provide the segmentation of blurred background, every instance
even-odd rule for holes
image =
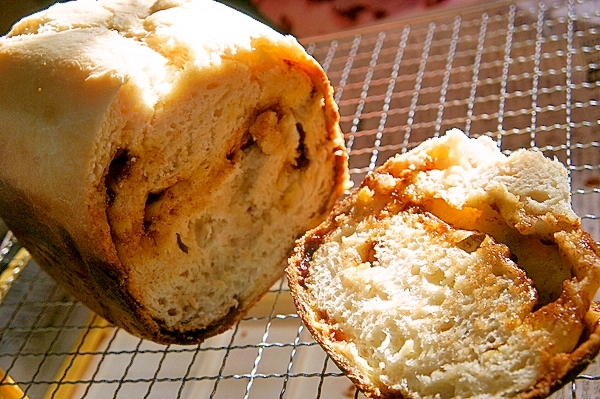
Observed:
[[[365,25],[391,20],[400,16],[419,13],[427,9],[444,7],[449,5],[474,0],[220,0],[220,1],[270,25],[281,32],[299,37],[306,37],[330,33]],[[0,35],[7,33],[12,25],[24,16],[51,5],[57,0],[0,0]]]

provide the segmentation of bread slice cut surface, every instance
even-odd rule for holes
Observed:
[[[600,284],[600,253],[594,240],[580,228],[580,222],[571,208],[567,170],[557,161],[548,159],[538,152],[519,150],[505,157],[488,137],[471,139],[454,129],[442,137],[431,139],[405,154],[397,155],[366,177],[361,186],[338,204],[328,219],[299,240],[287,270],[291,290],[299,313],[310,331],[337,364],[369,398],[526,398],[547,396],[581,371],[598,352],[600,339],[594,296]]]

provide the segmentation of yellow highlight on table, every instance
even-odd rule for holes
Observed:
[[[4,370],[0,368],[0,399],[27,399],[27,397],[24,393],[11,377],[6,374]]]

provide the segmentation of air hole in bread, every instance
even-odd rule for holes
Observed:
[[[303,127],[302,123],[296,123],[296,128],[298,132],[299,136],[299,140],[297,149],[298,155],[295,160],[297,164],[294,166],[298,169],[302,169],[306,168],[309,164],[309,160],[306,151],[306,147],[305,142],[306,134]]]
[[[226,158],[227,160],[231,162],[234,161],[235,157],[237,153],[238,152],[234,149],[231,150],[231,151],[227,153]]]
[[[157,193],[155,193],[149,192],[146,201],[146,208],[150,205],[154,204],[164,196],[165,190],[163,190]]]
[[[147,234],[150,230],[150,228],[152,224],[152,221],[149,219],[144,219],[143,224],[143,229]]]
[[[116,185],[128,175],[132,160],[132,157],[127,149],[123,149],[119,148],[109,166],[104,182],[106,189],[108,203],[109,205],[113,203],[116,196]]]
[[[235,163],[239,161],[239,151],[244,152],[251,147],[256,144],[256,142],[252,135],[247,131],[242,138],[241,144],[235,146],[226,154],[226,159],[232,163]]]
[[[423,273],[423,275],[427,281],[431,284],[439,286],[443,286],[442,282],[444,281],[445,277],[444,271],[440,269],[436,269],[432,272],[428,273]],[[438,306],[442,303],[437,303]],[[436,299],[433,296],[432,299]]]
[[[212,221],[209,217],[204,217],[194,221],[193,225],[193,229],[195,237],[195,240],[198,246],[204,245],[206,241],[210,240],[212,236]]]
[[[531,191],[529,194],[530,198],[535,201],[539,203],[543,203],[549,200],[550,198],[549,194],[547,192],[543,191],[539,190],[541,191]]]
[[[476,251],[481,245],[481,244],[485,238],[485,233],[475,232],[473,234],[458,242],[456,246],[461,249],[468,253],[472,253]]]
[[[156,192],[152,192],[148,193],[145,203],[144,212],[143,228],[146,233],[148,233],[152,224],[152,219],[149,215],[151,214],[150,209],[162,199],[166,193],[166,189]]]
[[[376,255],[376,249],[377,241],[373,240],[368,240],[365,244],[362,249],[361,258],[362,263],[368,263],[372,266],[374,266],[374,262],[378,261],[377,260]]]
[[[187,254],[189,251],[189,247],[185,244],[182,242],[181,237],[179,233],[176,233],[177,243],[177,244],[181,251]]]
[[[453,328],[456,324],[454,320],[452,319],[447,319],[443,321],[443,322],[439,327],[439,331],[442,332],[448,331]]]
[[[331,337],[332,341],[343,342],[346,340],[346,335],[341,329],[337,328],[332,328],[330,331],[330,339]]]
[[[246,133],[243,140],[242,141],[242,145],[240,146],[240,150],[243,152],[255,145],[256,145],[256,141],[252,136],[250,133]]]

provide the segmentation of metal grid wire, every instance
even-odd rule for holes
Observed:
[[[369,171],[397,152],[405,152],[427,138],[442,134],[451,127],[459,127],[472,136],[489,134],[506,154],[518,148],[536,149],[565,163],[571,174],[574,210],[581,216],[583,227],[599,242],[600,236],[600,1],[496,2],[448,9],[374,27],[302,41],[310,53],[324,66],[333,84],[350,157],[351,178],[357,185]],[[137,339],[103,321],[62,291],[34,262],[19,258],[18,245],[11,241],[0,257],[7,259],[16,257],[0,280],[0,366],[12,379],[0,375],[0,389],[23,390],[14,397],[47,398],[355,398],[363,397],[310,337],[296,314],[285,281],[280,282],[235,328],[198,346],[162,346]],[[595,361],[577,380],[556,394],[556,398],[595,397],[600,390],[600,367]]]

